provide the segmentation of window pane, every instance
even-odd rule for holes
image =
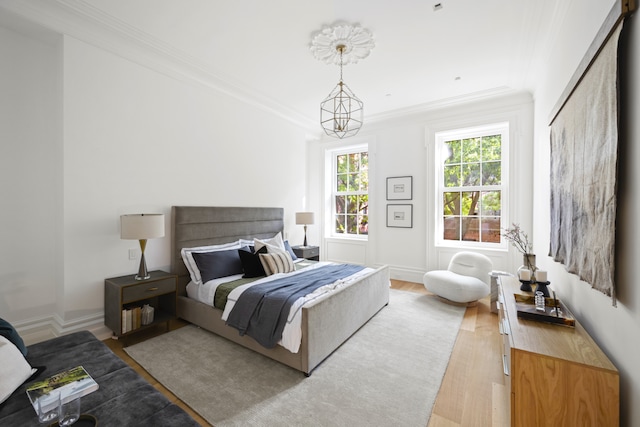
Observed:
[[[358,191],[359,189],[358,178],[358,174],[356,173],[352,173],[348,174],[348,182],[347,191],[352,192]]]
[[[482,138],[482,161],[501,160],[501,135],[494,135],[490,136],[486,136]]]
[[[443,215],[460,215],[461,211],[461,196],[460,192],[445,192],[444,195],[444,204]]]
[[[472,241],[479,242],[479,218],[467,216],[463,216],[461,219],[461,227],[462,225],[461,236],[462,236],[461,240],[466,241]]]
[[[481,153],[481,138],[471,138],[462,140],[462,163],[473,162],[479,162],[481,159],[480,155]]]
[[[500,225],[500,217],[482,217],[481,222],[481,241],[491,243],[500,243],[501,232]]]
[[[501,163],[497,161],[495,162],[486,162],[482,163],[482,185],[501,185]]]
[[[461,182],[461,165],[455,165],[453,166],[445,166],[444,171],[444,187],[459,187]]]
[[[345,225],[346,219],[345,215],[337,215],[336,218],[336,224],[335,222],[336,227],[335,232],[341,234],[345,233]]]
[[[363,170],[360,175],[360,191],[368,191],[368,170]]]
[[[478,215],[478,208],[480,192],[476,191],[472,192],[462,192],[462,215]]]
[[[345,196],[336,196],[335,200],[336,208],[336,214],[341,214],[345,213],[345,202],[346,204]]]
[[[460,240],[460,217],[449,217],[445,216],[443,222],[444,226],[443,239],[446,240]]]
[[[359,234],[367,235],[368,233],[368,215],[360,215],[358,216],[359,230]]]
[[[346,208],[346,212],[349,214],[356,214],[357,212],[358,206],[357,201],[358,203],[358,196],[356,195],[350,195],[346,197],[347,203]]]
[[[444,145],[445,145],[446,149],[448,152],[448,157],[445,158],[445,164],[454,163],[461,163],[461,140],[453,140],[451,141],[446,141]]]
[[[340,155],[336,156],[336,167],[337,173],[346,173],[347,171],[347,156],[345,155]]]
[[[336,186],[336,191],[341,192],[347,191],[348,174],[339,174],[337,175]]]
[[[360,160],[361,170],[368,170],[368,154],[367,152],[363,152],[361,153],[360,154]]]
[[[501,191],[490,191],[486,192],[482,192],[481,198],[481,216],[497,216],[501,215]]]
[[[349,154],[349,162],[348,169],[349,167],[349,172],[359,172],[360,168],[360,153],[351,153],[353,154]]]
[[[358,196],[358,213],[363,214],[368,214],[368,195],[360,195],[362,196]]]
[[[470,163],[468,164],[463,164],[462,167],[463,172],[462,173],[462,186],[475,186],[480,185],[480,163]]]
[[[357,215],[347,215],[347,233],[352,234],[357,234],[358,227],[357,226]]]

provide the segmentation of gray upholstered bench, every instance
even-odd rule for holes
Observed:
[[[43,379],[62,371],[82,364],[99,385],[98,390],[81,398],[81,412],[90,414],[96,417],[100,426],[200,426],[195,420],[179,407],[171,402],[116,355],[90,332],[83,331],[42,342],[28,347],[27,361],[33,366],[46,366],[46,370],[17,389],[10,398],[0,405],[0,426],[40,426],[37,416],[25,393],[26,385],[34,381]]]

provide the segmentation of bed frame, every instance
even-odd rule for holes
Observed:
[[[181,248],[227,243],[238,239],[269,238],[284,229],[284,210],[280,208],[173,206],[172,211],[172,235],[171,271],[178,276],[177,316],[183,319],[300,371],[307,375],[389,302],[389,271],[387,266],[381,267],[357,281],[328,296],[321,297],[304,307],[302,311],[302,341],[298,353],[292,353],[280,346],[270,349],[265,348],[248,336],[240,336],[237,330],[224,324],[220,310],[187,297],[186,286],[191,279],[180,255]]]

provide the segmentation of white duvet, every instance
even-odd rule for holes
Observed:
[[[301,324],[301,308],[306,304],[325,294],[333,292],[354,282],[361,277],[373,271],[370,267],[364,269],[350,276],[319,288],[312,293],[298,299],[292,306],[284,329],[282,338],[279,344],[291,352],[296,354],[299,350],[302,335]],[[213,305],[216,288],[221,284],[242,278],[242,274],[212,280],[201,285],[190,282],[186,288],[189,297],[211,306]],[[225,321],[242,292],[252,286],[279,278],[288,275],[294,275],[329,264],[329,262],[318,262],[298,271],[290,273],[278,273],[238,287],[230,292],[222,317]]]

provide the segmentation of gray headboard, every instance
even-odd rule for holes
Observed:
[[[188,272],[182,260],[180,252],[182,248],[221,244],[235,241],[239,239],[266,238],[272,237],[284,229],[284,208],[230,207],[174,206],[172,210],[171,243],[171,271],[181,277],[179,279],[180,284],[184,286],[188,281]]]

